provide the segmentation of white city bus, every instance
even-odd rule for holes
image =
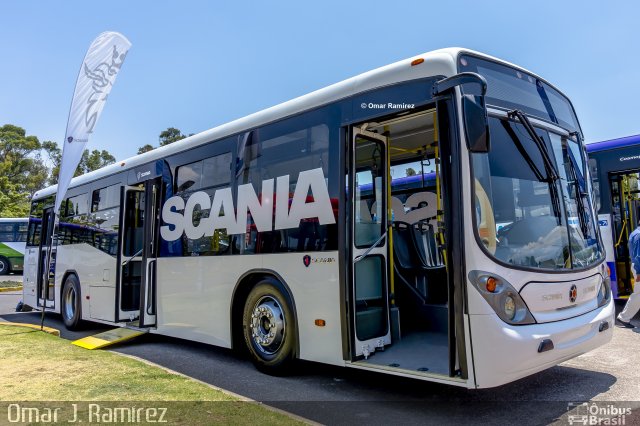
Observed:
[[[61,209],[54,275],[43,272],[55,186],[37,192],[33,199],[26,261],[24,303],[61,314],[69,329],[84,320],[145,329],[155,333],[247,351],[259,369],[281,373],[295,358],[474,388],[497,386],[560,363],[608,342],[612,337],[613,305],[592,200],[580,128],[570,101],[547,81],[515,65],[475,52],[457,48],[431,52],[382,67],[290,101],[74,179]],[[571,217],[580,217],[580,227],[568,224]]]
[[[28,218],[0,218],[0,275],[5,275],[11,272],[22,272],[23,268],[23,259],[25,251],[25,244],[27,237],[27,228]]]

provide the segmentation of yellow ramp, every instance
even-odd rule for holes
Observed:
[[[115,329],[100,333],[93,336],[88,336],[72,342],[74,345],[91,350],[98,349],[132,339],[148,332],[145,330],[140,330],[125,328],[117,328]]]

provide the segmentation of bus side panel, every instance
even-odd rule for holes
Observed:
[[[234,288],[250,264],[252,268],[272,270],[281,277],[292,293],[296,310],[300,351],[300,358],[310,360],[343,365],[342,353],[337,252],[254,255],[179,257],[159,258],[157,262],[157,293],[158,333],[174,337],[202,342],[227,348],[231,347],[230,311]],[[308,267],[304,266],[304,254],[309,254],[312,260]],[[315,319],[325,319],[326,327],[315,326]]]
[[[297,316],[297,321],[299,345],[299,358],[307,360],[337,365],[344,365],[342,354],[342,340],[340,308],[340,294],[338,256],[337,250],[328,252],[304,252],[288,254],[266,255],[263,261],[264,268],[278,272],[292,292]],[[326,326],[318,326],[314,323],[319,319],[325,321]],[[310,256],[309,264],[305,267],[304,256]]]
[[[613,232],[611,227],[612,221],[610,214],[599,214],[598,219],[603,246],[605,248],[606,256],[606,261],[609,268],[611,281],[611,286],[613,298],[617,298],[616,270],[615,263],[615,256],[613,236]]]
[[[59,299],[64,277],[67,271],[75,271],[81,284],[82,318],[88,320],[92,319],[110,321],[115,321],[115,303],[116,269],[117,265],[116,258],[86,243],[62,245],[57,247],[56,277],[56,311],[60,312],[61,305]]]
[[[30,247],[25,250],[23,280],[23,303],[34,308],[37,307],[37,260],[39,251],[37,247]]]
[[[229,318],[233,290],[239,278],[246,269],[247,260],[242,256],[213,257],[209,256],[196,256],[194,257],[169,257],[157,259],[156,301],[157,305],[157,333],[169,336],[211,344],[227,348],[231,348],[231,340]],[[260,267],[256,258],[255,266]]]

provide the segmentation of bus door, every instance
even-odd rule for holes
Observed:
[[[352,313],[353,355],[357,357],[363,356],[366,358],[377,349],[382,349],[391,343],[391,335],[389,315],[389,216],[388,212],[389,188],[388,145],[386,137],[360,128],[353,128],[351,141],[353,148],[352,169],[350,186],[353,203],[351,214],[352,220],[351,250],[352,254],[351,278],[352,282],[350,298]]]
[[[50,277],[50,273],[47,269],[48,254],[51,241],[51,230],[54,220],[52,207],[44,209],[41,219],[39,252],[38,261],[37,287],[38,297],[37,306],[41,307],[45,306],[45,299],[47,308],[55,308],[55,299],[54,282],[53,277]],[[55,259],[51,259],[51,265],[55,264]],[[55,249],[52,255],[55,256]]]
[[[610,189],[612,197],[612,215],[613,241],[615,257],[615,275],[617,287],[614,291],[618,297],[625,297],[633,292],[634,281],[631,269],[632,265],[628,248],[629,234],[637,227],[640,211],[640,192],[638,184],[638,171],[631,173],[610,175]]]
[[[157,228],[157,208],[159,201],[159,183],[155,180],[151,180],[136,186],[126,186],[122,188],[121,233],[118,261],[120,266],[119,270],[116,297],[116,322],[133,322],[138,319],[137,326],[142,327],[156,326],[155,286],[156,276],[156,260],[157,246],[156,242]]]

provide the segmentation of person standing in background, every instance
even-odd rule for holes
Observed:
[[[617,317],[616,325],[625,328],[636,328],[630,321],[640,309],[640,286],[639,282],[640,278],[640,220],[636,229],[629,235],[629,254],[632,265],[631,266],[634,279],[634,291],[630,296],[624,308]]]

